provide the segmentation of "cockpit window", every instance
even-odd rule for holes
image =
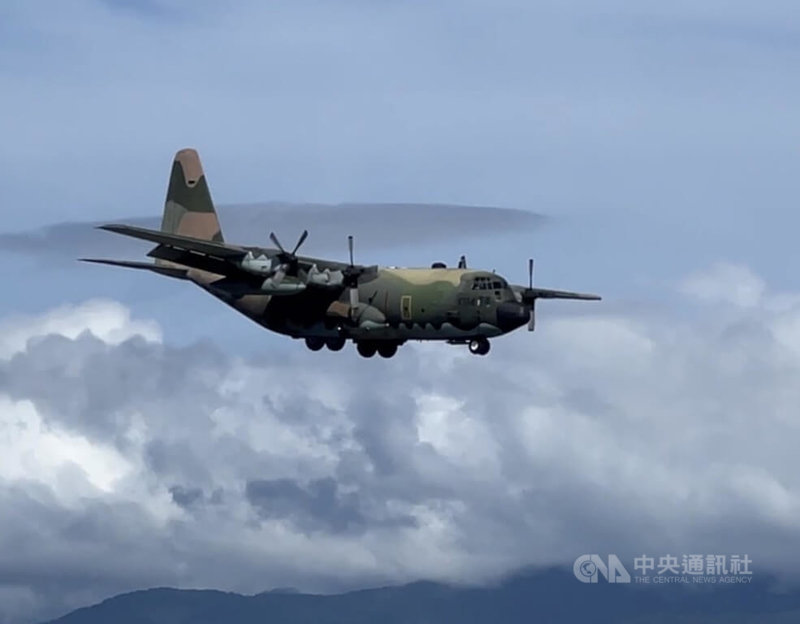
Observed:
[[[481,276],[473,279],[472,290],[501,290],[505,288],[505,284],[501,281],[487,276]]]

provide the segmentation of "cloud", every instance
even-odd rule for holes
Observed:
[[[281,585],[323,591],[424,577],[474,583],[529,565],[568,564],[583,552],[648,553],[748,553],[756,571],[790,575],[795,564],[784,545],[800,538],[800,483],[795,469],[800,338],[800,300],[764,287],[758,300],[743,308],[737,299],[717,298],[696,306],[691,298],[680,299],[694,313],[667,321],[654,311],[608,312],[603,303],[570,316],[542,306],[537,332],[499,339],[486,359],[441,344],[406,345],[392,361],[364,361],[352,351],[313,354],[300,347],[281,358],[238,358],[207,344],[178,348],[162,343],[157,329],[112,302],[94,302],[5,323],[6,343],[15,345],[0,362],[0,437],[11,451],[0,463],[0,504],[9,511],[0,538],[2,591],[16,596],[8,621],[35,597],[34,615],[52,614],[123,590],[156,585],[201,586],[255,592]],[[746,268],[719,265],[689,278],[724,293],[731,274],[757,276]]]
[[[156,342],[161,342],[161,330],[153,321],[140,321],[131,319],[130,311],[120,304],[108,301],[94,300],[77,306],[65,305],[35,317],[11,317],[0,320],[0,359],[8,359],[14,355],[27,350],[31,339],[53,336],[58,336],[71,340],[86,332],[110,345],[118,345],[135,336]]]
[[[84,437],[63,430],[63,428],[46,425],[30,401],[11,401],[4,397],[0,401],[0,409],[5,423],[14,425],[5,427],[3,445],[6,450],[0,460],[0,478],[6,481],[24,481],[29,479],[37,482],[58,483],[60,491],[73,498],[99,491],[104,492],[110,491],[114,483],[130,470],[130,465],[113,449],[93,444]]]
[[[684,293],[702,301],[713,303],[730,303],[740,307],[757,307],[761,301],[766,285],[762,279],[747,267],[726,263],[717,263],[710,269],[696,273],[684,279],[681,285],[681,289]]]
[[[358,494],[342,495],[335,480],[330,477],[313,480],[303,486],[289,479],[255,480],[247,482],[245,490],[245,497],[258,511],[265,518],[275,517],[288,519],[301,529],[305,524],[310,529],[319,528],[335,532],[340,532],[352,528],[362,528],[367,522],[359,508]]]
[[[268,232],[275,231],[282,240],[289,241],[307,228],[312,236],[304,248],[338,254],[346,253],[347,235],[354,235],[359,249],[380,249],[407,245],[411,242],[422,244],[444,240],[479,238],[512,231],[532,230],[546,223],[546,217],[526,211],[506,208],[431,204],[292,204],[272,202],[263,204],[220,207],[219,214],[226,240],[233,243],[272,246],[268,241]],[[100,222],[59,223],[35,230],[13,233],[0,233],[0,251],[8,251],[44,259],[73,259],[81,256],[140,257],[146,249],[140,242],[99,232],[94,229]],[[118,218],[114,221],[155,229],[160,229],[160,217]]]
[[[793,112],[799,95],[794,77],[797,16],[793,2],[772,2],[769,9],[741,1],[703,5],[681,1],[662,6],[581,2],[564,7],[538,2],[370,3],[367,12],[363,1],[244,3],[223,10],[212,2],[83,2],[67,7],[18,2],[3,8],[0,71],[8,88],[0,158],[4,206],[19,206],[12,218],[21,228],[138,213],[158,203],[171,153],[187,144],[201,148],[217,199],[231,204],[266,197],[305,201],[407,201],[557,208],[572,210],[614,205],[670,215],[679,223],[702,221],[704,231],[748,217],[756,204],[769,216],[790,218],[785,199],[793,194]]]
[[[175,334],[111,301],[61,308],[42,316],[6,318],[0,325],[0,435],[14,450],[1,466],[0,601],[7,622],[53,614],[126,589],[155,585],[208,586],[250,591],[286,585],[321,590],[426,577],[476,582],[527,564],[567,563],[583,552],[750,552],[756,571],[789,572],[798,530],[796,458],[800,317],[796,284],[777,294],[762,275],[785,277],[795,251],[796,129],[796,3],[673,3],[634,7],[630,2],[560,6],[511,0],[489,3],[242,2],[232,9],[209,2],[84,2],[65,4],[16,3],[0,7],[0,63],[7,112],[0,121],[0,182],[6,214],[0,248],[55,260],[85,255],[139,256],[144,246],[89,229],[92,224],[160,205],[169,157],[184,144],[200,147],[216,198],[225,204],[269,196],[304,201],[409,201],[529,207],[552,214],[582,212],[577,229],[535,244],[536,258],[555,257],[592,283],[641,285],[674,280],[674,271],[740,250],[748,266],[719,265],[689,276],[672,296],[689,313],[618,306],[542,307],[537,333],[497,340],[488,359],[442,345],[407,345],[393,361],[361,361],[352,352],[311,354],[300,348],[245,359],[206,344],[170,345]],[[419,243],[484,233],[501,221],[498,211],[444,214],[435,222],[426,208],[288,207],[273,204],[257,219],[221,217],[229,239],[260,243],[272,229],[285,241],[309,227],[307,250],[345,255],[344,236],[355,233],[358,249],[402,244],[419,260]],[[6,264],[13,288],[44,299],[80,291],[57,276],[33,285]],[[521,245],[483,237],[492,262],[507,262]],[[85,278],[128,290],[110,273]],[[529,221],[510,220],[503,229],[528,228]],[[753,242],[754,206],[758,206],[759,239]],[[171,309],[163,317],[192,322]],[[666,269],[654,277],[655,256]]]

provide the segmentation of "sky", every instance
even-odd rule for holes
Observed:
[[[0,622],[35,622],[123,591],[163,585],[256,592],[282,586],[322,592],[423,579],[482,584],[527,566],[568,565],[580,554],[748,553],[755,571],[793,583],[800,527],[800,484],[795,467],[799,429],[800,293],[797,202],[800,195],[800,13],[793,2],[556,2],[515,0],[211,2],[176,0],[75,0],[69,3],[11,0],[0,4],[0,269],[7,290],[0,305],[0,456]],[[535,256],[540,286],[601,293],[602,303],[546,302],[539,306],[537,330],[498,339],[485,359],[444,344],[406,344],[391,361],[361,360],[354,351],[310,353],[301,344],[266,332],[186,283],[74,262],[87,254],[136,258],[148,248],[91,228],[106,221],[158,222],[173,152],[188,145],[199,149],[227,239],[259,244],[274,229],[285,242],[310,229],[304,251],[346,259],[346,233],[355,233],[358,262],[422,266],[459,257],[524,283],[527,257]]]

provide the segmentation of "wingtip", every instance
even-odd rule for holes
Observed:
[[[76,260],[80,262],[92,263],[97,264],[108,264],[109,261],[105,259],[91,258],[77,258]]]

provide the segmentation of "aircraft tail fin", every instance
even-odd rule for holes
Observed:
[[[217,242],[223,242],[223,236],[199,156],[196,150],[189,148],[177,151],[173,163],[166,198],[161,228],[162,232]]]

